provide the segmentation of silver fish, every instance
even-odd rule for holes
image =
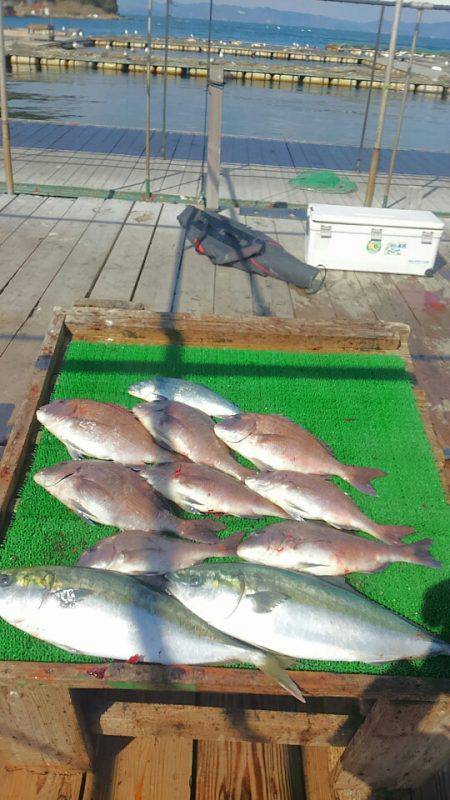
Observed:
[[[88,522],[94,522],[129,530],[164,531],[198,541],[216,542],[213,532],[223,529],[224,525],[212,520],[183,520],[172,514],[165,503],[137,473],[128,468],[113,462],[85,461],[63,462],[37,472],[34,477],[35,482],[43,487],[51,494]]]
[[[14,626],[36,637],[70,651],[96,657],[163,664],[212,664],[238,661],[251,663],[265,671],[300,700],[304,700],[299,689],[274,657],[220,634],[188,612],[174,599],[156,591],[140,580],[126,575],[79,567],[50,566],[8,570],[0,572],[0,616]]]
[[[72,458],[79,458],[83,456],[114,461],[133,466],[138,466],[147,463],[167,462],[173,459],[174,455],[158,446],[149,433],[143,429],[131,412],[122,406],[85,399],[56,400],[40,408],[36,415],[39,421],[53,434],[65,444]]]
[[[159,443],[185,456],[192,461],[213,467],[227,473],[240,480],[253,473],[249,470],[243,467],[234,460],[225,444],[215,436],[213,421],[204,413],[185,404],[160,398],[152,402],[139,405],[132,409],[136,417]]]
[[[270,516],[288,518],[289,514],[251,490],[241,482],[221,471],[204,465],[185,462],[183,463],[162,465],[144,470],[140,473],[155,490],[185,510],[192,513],[218,513],[247,518],[256,518]]]
[[[430,634],[354,590],[341,578],[324,578],[247,563],[204,564],[166,576],[168,591],[194,613],[219,630],[256,646],[294,658],[333,661],[355,661],[372,663],[450,654],[450,645],[435,638]]]
[[[238,533],[225,539],[217,539],[210,544],[187,541],[161,533],[138,531],[125,531],[104,539],[84,553],[77,562],[78,566],[109,570],[130,574],[154,574],[158,575],[184,568],[203,562],[206,558],[236,555],[236,549],[242,538],[242,534]]]
[[[129,393],[134,396],[149,402],[161,397],[188,405],[201,411],[210,416],[219,417],[226,417],[241,412],[238,407],[207,387],[203,385],[180,379],[161,376],[155,376],[154,378],[130,386]]]
[[[336,530],[330,526],[311,522],[283,522],[270,525],[251,534],[249,538],[239,544],[237,554],[243,559],[260,564],[317,575],[345,575],[352,572],[378,572],[394,562],[404,562],[438,568],[442,565],[430,556],[429,549],[433,541],[428,539],[408,545],[391,546],[379,543]]]
[[[376,495],[376,491],[371,485],[371,481],[386,474],[383,470],[341,464],[332,454],[328,445],[317,438],[308,431],[285,417],[274,415],[252,414],[241,414],[217,423],[214,428],[216,435],[231,448],[250,460],[261,469],[290,470],[308,474],[334,475],[340,477],[366,494]]]
[[[414,528],[406,526],[379,524],[365,515],[344,491],[322,476],[305,475],[292,471],[262,471],[257,476],[246,479],[246,484],[253,490],[280,506],[295,520],[312,519],[320,519],[337,528],[361,530],[388,544],[397,544],[400,539],[409,534],[414,532]]]

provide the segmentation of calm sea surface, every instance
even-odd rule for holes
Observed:
[[[301,89],[297,87],[272,88],[256,83],[239,83],[230,80],[225,87],[223,131],[229,134],[281,138],[322,143],[358,144],[367,96],[366,90],[313,87]],[[25,69],[14,71],[8,78],[11,116],[15,118],[81,122],[100,125],[141,128],[145,127],[145,87],[143,74],[109,73],[81,68],[65,70],[50,68],[41,72]],[[401,141],[401,147],[443,151],[450,151],[450,101],[432,95],[418,94],[409,97]],[[317,30],[313,31],[284,27],[279,29],[245,24],[216,23],[214,33],[216,39],[238,39],[242,41],[290,44],[294,41],[322,46],[332,41],[366,44],[373,43],[373,35],[350,32]],[[206,82],[201,79],[170,78],[169,86],[168,127],[173,130],[202,131],[204,124]],[[109,32],[121,33],[125,31],[145,33],[145,17],[135,17],[117,20],[54,20],[56,27],[79,28],[86,34]],[[384,143],[388,146],[394,135],[401,97],[401,92],[390,92]],[[202,21],[175,19],[172,23],[172,34],[179,36],[193,34],[200,37],[206,35],[207,27]],[[163,78],[155,77],[152,82],[153,126],[160,126]],[[375,90],[366,142],[369,146],[373,140],[374,126],[381,95]],[[428,38],[422,45],[442,49],[448,42]],[[7,26],[27,24],[27,19],[7,18]],[[155,18],[155,33],[162,33],[162,20]]]

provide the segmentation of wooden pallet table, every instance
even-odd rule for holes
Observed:
[[[316,672],[301,672],[301,686],[308,700],[301,706],[262,673],[234,668],[142,665],[116,662],[100,664],[10,662],[0,662],[0,761],[6,769],[9,791],[0,789],[1,797],[58,797],[96,799],[100,797],[172,798],[182,800],[242,796],[221,793],[220,782],[228,769],[237,773],[245,758],[261,758],[258,748],[272,744],[272,765],[279,758],[286,769],[288,749],[304,747],[303,767],[307,796],[300,792],[297,797],[328,798],[363,800],[380,788],[399,790],[420,785],[444,765],[449,754],[448,723],[449,719],[448,682],[443,679]],[[154,314],[141,305],[83,301],[69,310],[57,309],[34,368],[30,389],[5,450],[0,470],[0,522],[5,528],[37,434],[35,411],[47,398],[67,343],[73,339],[101,342],[161,344],[320,352],[398,353],[409,363],[407,325],[396,323],[303,324],[292,320],[253,318],[193,317],[185,314]],[[144,765],[137,791],[128,793],[122,789],[103,795],[95,781],[103,783],[94,770],[100,742],[126,742],[135,762]],[[418,394],[419,408],[440,469],[444,466],[422,394]],[[284,785],[255,790],[254,798],[292,797]],[[20,795],[19,787],[26,782],[23,770],[31,770],[33,793]],[[326,789],[318,785],[320,770],[327,770]],[[334,763],[331,789],[329,765]],[[151,762],[155,768],[143,770]]]

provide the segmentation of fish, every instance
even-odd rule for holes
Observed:
[[[220,631],[253,645],[291,658],[331,661],[377,663],[439,655],[450,655],[450,644],[440,640],[388,609],[364,596],[345,583],[343,578],[326,578],[243,562],[237,563],[222,563],[203,564],[165,575],[166,590],[192,612]]]
[[[376,491],[371,483],[374,479],[385,476],[385,472],[379,469],[346,465],[338,461],[333,455],[328,445],[317,438],[311,433],[288,418],[275,415],[251,414],[241,414],[216,423],[214,430],[217,436],[225,442],[229,447],[254,463],[259,469],[284,470],[292,470],[300,473],[340,477],[362,492],[371,495],[376,495]]]
[[[242,482],[219,470],[200,464],[185,462],[176,464],[159,465],[153,468],[145,469],[140,473],[155,490],[185,510],[192,513],[218,513],[247,518],[256,518],[270,516],[285,518],[290,517],[285,511],[251,490]]]
[[[242,538],[241,532],[224,539],[217,539],[211,543],[201,543],[184,540],[161,533],[141,531],[124,531],[102,540],[96,545],[87,550],[78,560],[78,566],[115,571],[130,574],[152,574],[159,575],[194,565],[212,557],[235,556],[237,547]]]
[[[266,672],[298,699],[305,702],[301,691],[285,671],[278,659],[271,655],[222,635],[194,616],[175,600],[134,577],[117,573],[80,567],[46,566],[0,571],[0,616],[12,625],[36,637],[69,651],[102,658],[163,664],[211,664],[237,662],[250,663]]]
[[[187,520],[181,519],[172,514],[166,503],[159,497],[142,477],[134,471],[122,465],[105,461],[85,460],[64,462],[41,470],[34,475],[35,482],[46,490],[87,522],[113,526],[120,529],[170,532],[182,537],[204,542],[215,542],[216,538],[211,534],[226,527],[217,521],[207,519],[197,520]]]
[[[214,422],[203,412],[179,402],[160,398],[152,402],[140,404],[132,409],[136,417],[151,434],[157,442],[186,457],[191,461],[213,467],[227,473],[240,480],[252,474],[252,471],[243,467],[234,460],[225,444],[214,434]]]
[[[292,471],[262,471],[256,476],[246,479],[246,484],[253,490],[280,506],[293,518],[300,521],[306,519],[322,520],[334,527],[346,529],[363,531],[388,544],[396,544],[405,536],[415,532],[415,528],[398,525],[384,525],[376,522],[365,515],[345,492],[323,476],[305,475]]]
[[[37,420],[65,444],[72,458],[78,459],[84,456],[114,461],[131,466],[141,466],[147,463],[167,462],[175,458],[174,454],[158,446],[150,434],[144,430],[135,417],[128,409],[116,404],[98,402],[93,400],[72,398],[59,400],[43,406],[36,412]]]
[[[441,568],[440,562],[432,558],[428,552],[433,543],[430,538],[408,545],[387,545],[362,538],[333,528],[327,525],[310,522],[294,522],[290,521],[272,524],[253,533],[238,545],[237,555],[245,560],[265,565],[317,575],[344,575],[354,572],[374,573],[383,570],[391,563],[404,562],[436,568]]]
[[[224,398],[204,385],[176,378],[161,376],[156,376],[149,380],[137,383],[129,387],[128,391],[130,395],[137,397],[146,401],[152,401],[160,397],[185,404],[214,417],[226,417],[240,413],[239,407]]]

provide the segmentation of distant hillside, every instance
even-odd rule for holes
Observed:
[[[48,7],[51,16],[56,17],[78,17],[83,18],[96,14],[100,17],[114,17],[118,16],[118,5],[117,0],[42,0],[30,3],[22,0],[8,0],[7,5],[13,7],[14,11],[17,16],[29,16],[32,8],[36,16],[44,15],[44,7]]]
[[[285,25],[295,27],[323,28],[330,30],[349,30],[369,32],[375,32],[377,27],[377,21],[362,22],[336,19],[331,16],[280,10],[265,6],[251,8],[237,5],[226,5],[214,2],[214,20],[258,24]],[[209,2],[180,2],[176,0],[173,4],[172,11],[173,16],[189,19],[207,19],[209,15]],[[420,27],[424,36],[450,37],[450,13],[448,22],[442,22],[436,23],[426,22]],[[145,14],[144,0],[119,0],[119,9],[121,14]],[[155,15],[159,16],[165,14],[165,3],[156,1],[153,5]],[[401,24],[401,32],[405,34],[412,33],[415,23],[405,22]]]

